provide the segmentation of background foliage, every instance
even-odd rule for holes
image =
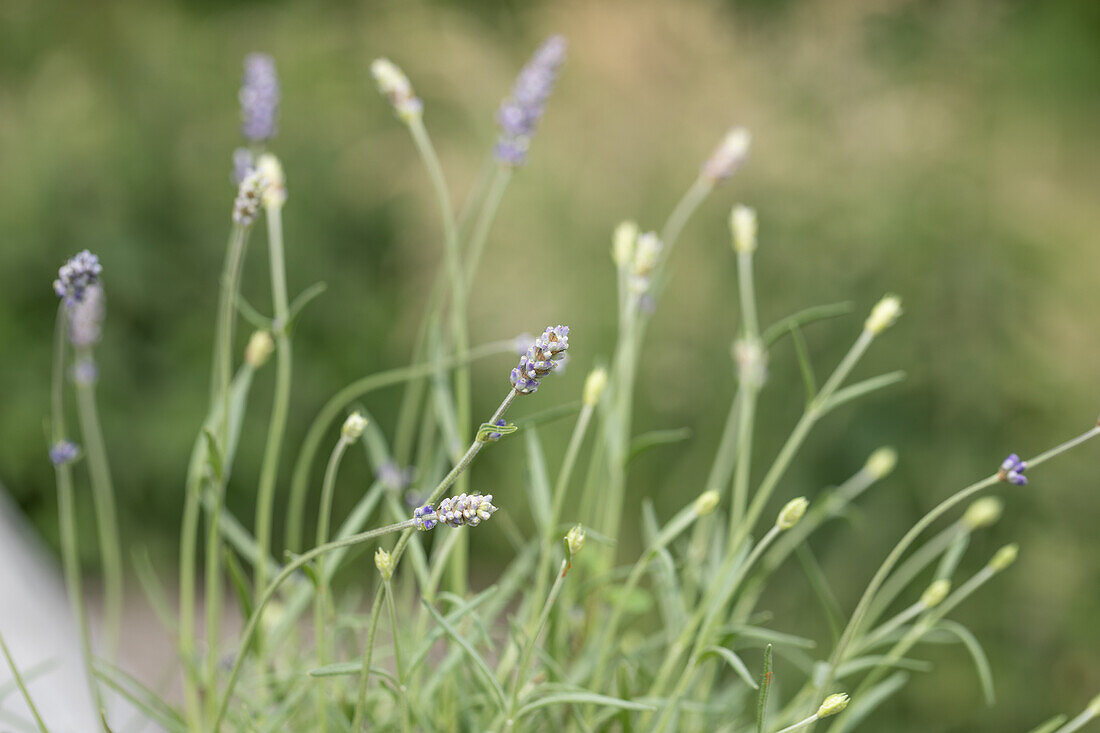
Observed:
[[[357,376],[405,363],[442,246],[429,188],[404,131],[370,85],[366,64],[383,53],[401,63],[415,83],[456,195],[467,192],[495,135],[494,109],[535,44],[552,31],[570,38],[570,58],[530,157],[506,197],[469,304],[473,343],[506,338],[559,321],[574,327],[571,369],[544,389],[562,403],[575,398],[586,370],[611,351],[614,333],[614,271],[608,256],[611,229],[622,217],[657,226],[729,123],[754,130],[753,159],[695,218],[676,251],[673,280],[652,329],[640,383],[636,430],[688,426],[692,440],[652,452],[634,464],[629,491],[656,498],[666,513],[698,494],[735,384],[728,352],[737,322],[725,218],[734,200],[756,206],[761,222],[758,282],[764,322],[808,304],[853,299],[860,314],[887,289],[904,295],[907,315],[861,366],[863,376],[904,366],[908,382],[834,417],[811,441],[780,495],[809,494],[852,473],[878,444],[899,446],[900,469],[867,498],[866,513],[822,533],[814,545],[849,608],[888,546],[934,501],[996,466],[1009,449],[1030,454],[1089,424],[1099,408],[1095,295],[1100,274],[1096,202],[1100,196],[1100,6],[1090,2],[783,2],[343,3],[68,2],[7,0],[0,4],[0,430],[0,480],[48,538],[56,536],[55,501],[42,424],[47,402],[53,273],[64,258],[85,246],[100,254],[107,270],[109,321],[100,354],[102,410],[120,497],[125,545],[149,544],[166,559],[174,552],[186,457],[204,410],[210,331],[231,198],[228,155],[238,141],[236,92],[243,53],[264,50],[278,59],[284,99],[277,150],[288,172],[287,253],[292,292],[323,279],[330,289],[308,311],[297,333],[289,445],[295,447],[323,399]],[[974,540],[980,559],[1011,538],[1022,543],[1021,563],[958,613],[986,643],[997,675],[999,707],[984,710],[972,672],[956,653],[915,681],[879,718],[890,731],[1016,729],[1082,705],[1100,686],[1100,555],[1094,448],[1037,472],[1030,487],[1010,492],[1006,519]],[[796,366],[779,352],[763,395],[759,453],[771,457],[801,408]],[[492,450],[474,469],[474,484],[504,497],[523,496],[522,449]],[[475,415],[487,413],[505,391],[511,356],[475,368]],[[855,320],[811,328],[807,335],[823,369],[840,357]],[[810,592],[802,582],[776,583],[768,606],[797,617]],[[244,290],[259,304],[268,301],[265,252],[252,248]],[[501,530],[489,526],[472,541],[481,573],[492,578]],[[362,492],[365,469],[350,459],[337,496],[337,516]],[[373,396],[368,409],[390,431],[399,391]],[[243,444],[238,475],[257,475],[263,440]],[[249,517],[254,486],[231,484],[229,507]],[[568,426],[542,431],[551,455],[559,454]],[[245,429],[261,437],[267,414],[254,410]],[[281,466],[284,490],[293,454]],[[801,631],[823,630],[808,616]],[[256,388],[268,392],[269,369]]]

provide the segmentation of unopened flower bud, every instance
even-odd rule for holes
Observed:
[[[655,269],[659,263],[664,246],[661,240],[655,232],[650,231],[640,234],[637,238],[633,255],[633,259],[630,284],[633,291],[638,294],[647,292]]]
[[[283,168],[277,157],[270,153],[265,153],[259,157],[255,168],[266,178],[268,184],[263,193],[262,200],[265,207],[276,207],[281,206],[285,203],[287,196],[285,176]]]
[[[258,369],[267,361],[274,349],[274,342],[271,334],[267,331],[256,331],[251,336],[245,350],[245,360],[248,365],[254,369]]]
[[[1002,571],[1008,567],[1016,560],[1018,553],[1018,545],[1014,544],[1009,544],[997,551],[989,563],[989,567],[998,572]]]
[[[247,227],[254,223],[259,210],[260,203],[268,186],[268,180],[261,171],[257,169],[250,172],[240,183],[237,196],[234,202],[232,215],[233,221],[242,226]]]
[[[747,157],[751,140],[748,130],[742,127],[735,127],[729,130],[718,147],[704,164],[701,176],[713,185],[717,185],[731,177],[741,166]]]
[[[584,545],[585,541],[585,531],[579,523],[569,530],[565,538],[571,555],[575,555],[580,552]]]
[[[616,227],[613,237],[612,258],[615,264],[621,268],[626,268],[633,262],[634,250],[639,231],[637,223],[630,221],[624,221]]]
[[[409,79],[399,67],[386,58],[379,58],[371,63],[371,72],[379,89],[388,99],[393,106],[399,118],[407,122],[421,115],[423,108],[421,100],[415,96]]]
[[[591,371],[586,379],[583,392],[583,401],[585,405],[593,405],[597,404],[608,382],[608,374],[606,369],[602,367],[598,367]]]
[[[933,608],[941,603],[950,591],[951,585],[950,581],[946,579],[939,579],[930,584],[921,596],[920,603],[927,609]]]
[[[972,503],[966,511],[963,517],[963,522],[969,529],[974,530],[990,526],[998,521],[1002,513],[1003,503],[995,497],[984,497]]]
[[[348,442],[354,442],[360,438],[368,422],[359,412],[353,412],[345,421],[342,427],[341,432],[344,439]]]
[[[818,718],[826,718],[837,714],[843,711],[848,705],[850,698],[846,693],[837,693],[829,696],[823,701],[817,712]]]
[[[730,226],[733,238],[733,246],[736,251],[749,253],[755,251],[757,244],[757,217],[754,209],[738,204],[733,207],[730,216]]]
[[[798,523],[805,513],[809,504],[808,500],[804,497],[799,497],[788,502],[783,508],[777,517],[776,526],[781,530],[787,530],[792,528]]]
[[[713,512],[719,503],[720,499],[719,491],[713,490],[708,490],[699,496],[695,501],[693,507],[694,513],[699,517],[705,516]]]
[[[896,466],[897,458],[897,453],[892,447],[883,447],[874,451],[869,457],[865,465],[864,470],[876,480],[880,480],[890,474]]]
[[[877,335],[894,324],[902,312],[900,298],[893,295],[886,295],[875,305],[865,323],[865,330],[873,335]]]
[[[383,580],[387,580],[391,579],[394,571],[394,563],[391,555],[384,548],[378,548],[374,556],[375,564]]]

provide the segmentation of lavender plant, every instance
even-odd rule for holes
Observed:
[[[851,383],[858,362],[903,314],[899,297],[887,295],[870,309],[849,350],[820,386],[802,331],[848,313],[848,306],[812,306],[765,327],[759,322],[754,277],[759,227],[754,210],[737,204],[728,216],[741,322],[730,349],[737,386],[707,480],[678,512],[663,521],[646,502],[640,530],[622,528],[625,504],[646,501],[630,488],[632,455],[654,442],[635,435],[632,417],[636,376],[645,367],[646,330],[668,284],[668,265],[688,219],[747,161],[751,137],[742,127],[731,128],[659,230],[624,222],[613,231],[611,257],[616,274],[618,335],[608,354],[580,335],[577,360],[593,364],[576,407],[545,406],[510,423],[505,416],[519,397],[559,392],[553,382],[570,350],[570,328],[550,325],[540,335],[469,346],[465,314],[469,287],[504,192],[528,154],[565,57],[565,40],[554,36],[537,50],[500,106],[489,181],[475,188],[457,216],[425,122],[428,110],[399,66],[380,58],[370,67],[377,86],[411,136],[439,205],[443,266],[432,287],[410,366],[362,377],[331,397],[310,425],[290,477],[285,546],[273,543],[273,513],[291,389],[293,325],[318,286],[290,300],[280,214],[288,202],[286,176],[268,145],[275,138],[280,97],[273,59],[249,55],[240,96],[244,147],[232,155],[236,190],[216,316],[208,412],[194,443],[184,488],[177,611],[170,611],[148,569],[135,568],[176,642],[184,693],[179,708],[111,665],[118,639],[121,568],[110,467],[95,411],[93,355],[103,324],[106,271],[88,250],[63,265],[53,288],[59,298],[49,456],[56,470],[65,578],[81,635],[87,677],[106,732],[114,723],[108,688],[167,730],[514,730],[518,729],[808,731],[821,724],[838,733],[856,728],[925,665],[913,652],[925,641],[957,641],[973,658],[983,692],[992,704],[994,683],[979,641],[948,614],[1015,561],[1017,546],[1006,546],[963,581],[970,537],[999,519],[1004,505],[983,493],[998,485],[1023,486],[1038,466],[1100,435],[1100,424],[1026,461],[1013,452],[994,473],[948,496],[916,523],[888,554],[850,614],[837,601],[807,541],[889,476],[899,454],[883,446],[833,490],[791,485],[786,475],[812,431],[832,413],[902,380],[898,371]],[[274,354],[276,376],[252,527],[233,515],[223,501],[233,470],[254,375]],[[790,337],[806,391],[805,409],[776,455],[763,457],[752,439],[776,344]],[[794,555],[799,559],[835,637],[824,652],[757,607],[772,575]],[[106,588],[103,644],[94,649],[85,607],[73,505],[73,471],[88,466]],[[499,513],[516,551],[494,584],[473,593],[468,590],[467,533]],[[490,443],[512,450],[525,447],[530,487],[471,488],[473,462]],[[269,317],[247,304],[240,287],[248,241],[261,217],[265,221],[273,299]],[[509,375],[498,366],[503,399],[483,423],[472,422],[470,365],[511,351],[518,340],[520,359]],[[332,516],[342,462],[359,446],[376,476],[346,517]],[[369,601],[334,592],[333,578],[362,545],[373,545],[376,579],[354,564],[373,593]],[[320,480],[316,529],[311,547],[302,538],[315,461],[339,418],[344,418]],[[391,441],[366,407],[374,391],[399,385],[405,389]],[[543,419],[577,415],[561,460],[548,460],[539,432]],[[244,627],[227,649],[222,642],[223,589],[232,586]],[[1095,700],[1077,718],[1049,720],[1035,731],[1076,731],[1100,714]],[[82,449],[68,432],[64,408],[67,381],[76,387]],[[203,561],[205,645],[197,640],[199,560]],[[255,327],[240,360],[235,357],[240,317]],[[968,501],[961,517],[930,538],[924,532]],[[642,554],[627,559],[619,541],[640,536]],[[773,667],[772,651],[790,663]]]

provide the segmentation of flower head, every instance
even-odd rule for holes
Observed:
[[[1025,485],[1029,482],[1024,474],[1028,464],[1016,454],[1012,452],[1003,462],[998,472],[999,479],[1017,485]]]
[[[69,310],[83,301],[89,288],[98,283],[102,268],[96,255],[85,249],[68,260],[58,271],[58,278],[54,281],[53,286],[55,292]]]
[[[368,423],[368,420],[360,412],[352,412],[346,419],[342,427],[341,432],[343,439],[348,442],[353,442],[359,439]]]
[[[415,526],[422,531],[430,530],[438,523],[444,523],[454,528],[465,526],[475,527],[498,510],[492,503],[492,495],[464,494],[444,499],[440,502],[437,510],[430,503],[414,510],[414,518]]]
[[[941,603],[946,597],[951,587],[951,582],[946,579],[938,579],[929,585],[920,597],[920,603],[927,609],[933,608]]]
[[[261,170],[253,169],[240,183],[237,196],[234,202],[232,215],[233,221],[242,226],[247,227],[254,222],[265,192],[268,187],[269,181]]]
[[[565,538],[570,554],[575,555],[581,551],[585,543],[586,536],[582,525],[578,524],[569,530]]]
[[[693,511],[698,517],[702,517],[711,514],[719,504],[720,498],[719,492],[713,489],[704,492],[696,498],[693,504]]]
[[[729,130],[722,141],[702,167],[702,177],[713,185],[717,185],[731,177],[741,166],[747,158],[751,141],[750,133],[744,127],[734,127]]]
[[[391,554],[383,548],[378,548],[374,556],[375,564],[383,580],[388,580],[392,577],[394,570],[394,563]]]
[[[756,249],[757,225],[757,218],[755,210],[746,206],[738,204],[733,207],[730,216],[730,226],[733,237],[733,247],[738,252],[752,252]]]
[[[264,330],[257,330],[251,336],[245,350],[245,361],[252,369],[257,369],[263,365],[268,360],[274,349],[274,341],[270,333]]]
[[[823,701],[817,712],[818,718],[826,718],[838,714],[848,706],[850,698],[846,693],[837,693],[829,696]]]
[[[267,182],[262,197],[263,204],[268,207],[275,207],[283,205],[287,198],[286,182],[284,170],[278,158],[270,153],[265,153],[256,161],[256,168],[263,176]]]
[[[78,446],[70,441],[66,440],[60,440],[49,448],[49,456],[52,463],[56,466],[67,464],[75,460],[79,456],[80,450]]]
[[[395,110],[399,118],[407,122],[421,115],[423,110],[422,101],[416,97],[409,79],[399,67],[388,59],[384,58],[378,58],[371,63],[371,71],[380,92],[385,95]]]
[[[989,526],[997,522],[1002,514],[1003,508],[1002,502],[994,497],[984,497],[973,502],[967,509],[963,516],[962,521],[969,529],[973,530]]]
[[[530,141],[544,112],[546,102],[553,89],[559,71],[565,60],[567,43],[564,37],[556,35],[547,39],[536,51],[517,77],[510,96],[503,101],[497,113],[497,120],[501,130],[501,135],[495,147],[495,155],[501,163],[513,166],[522,165],[525,161]]]
[[[988,564],[990,568],[997,572],[1002,571],[1014,563],[1018,555],[1018,545],[1014,544],[1009,544],[998,550]]]
[[[69,309],[68,317],[68,333],[70,341],[75,347],[90,347],[99,342],[102,332],[102,323],[105,316],[105,300],[102,287],[98,282],[86,287],[83,298]]]
[[[494,442],[499,441],[503,437],[503,433],[499,432],[489,432],[485,439],[487,442]],[[493,424],[499,427],[503,427],[507,425],[506,419],[500,418]]]
[[[875,337],[894,324],[902,312],[900,298],[894,295],[886,295],[873,308],[865,323],[865,330]]]
[[[546,328],[542,335],[528,348],[527,353],[522,356],[518,365],[511,372],[511,383],[518,394],[530,394],[537,391],[541,379],[557,368],[569,345],[568,341],[569,327],[562,325]]]
[[[277,131],[277,121],[280,92],[274,59],[270,55],[259,53],[253,53],[246,56],[244,62],[244,73],[239,94],[242,124],[241,130],[245,138],[253,142],[260,142],[273,138]]]
[[[896,450],[890,447],[883,447],[874,451],[868,458],[864,468],[867,473],[876,480],[880,480],[890,474],[896,465],[897,461],[897,454]]]
[[[783,508],[777,517],[776,526],[781,530],[788,530],[795,526],[801,519],[805,513],[809,503],[805,497],[799,497],[788,502]]]

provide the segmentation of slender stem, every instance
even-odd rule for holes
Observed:
[[[181,527],[179,588],[180,604],[179,633],[179,651],[183,667],[183,685],[186,710],[190,729],[201,728],[202,717],[197,674],[198,666],[195,649],[195,599],[196,557],[201,509],[202,477],[196,473],[186,486]]]
[[[105,445],[98,413],[93,384],[82,379],[76,379],[76,386],[78,414],[87,457],[103,567],[105,592],[105,644],[108,659],[116,659],[118,651],[123,591],[123,572],[115,495]],[[79,350],[79,359],[93,359],[90,349],[84,348]]]
[[[19,689],[29,709],[32,714],[38,728],[41,733],[48,733],[48,730],[26,687],[23,679],[2,636],[0,634],[0,649],[3,653]]]
[[[923,531],[949,510],[984,490],[1000,482],[999,476],[994,474],[959,491],[944,500],[921,518],[902,538],[886,558],[867,586],[829,661],[829,665],[821,683],[817,687],[817,696],[831,685],[835,678],[836,669],[859,630],[872,599],[901,557]],[[1041,454],[1027,463],[1029,468],[1033,468],[1100,434],[1100,425],[1074,438]]]
[[[553,606],[560,592],[569,568],[569,560],[562,560],[561,566],[554,583],[551,588],[535,626],[528,631],[526,643],[518,665],[514,680],[506,727],[510,729],[514,726],[519,696],[525,678],[539,637],[547,624]]]
[[[275,319],[276,363],[276,381],[266,446],[259,480],[255,521],[255,532],[260,562],[254,566],[254,591],[257,598],[266,585],[267,575],[266,563],[261,560],[270,554],[274,498],[282,443],[286,426],[292,376],[292,349],[288,329],[288,303],[281,215],[282,205],[276,202],[265,207],[268,232],[270,271]]]
[[[780,730],[776,733],[790,733],[806,727],[817,721],[819,719],[819,715],[815,712],[815,713],[803,720]]]
[[[743,522],[748,501],[748,489],[751,476],[751,457],[753,441],[755,410],[759,389],[755,384],[744,383],[744,393],[738,417],[738,427],[737,431],[738,443],[732,493],[730,524],[730,535]]]
[[[370,614],[370,624],[362,658],[362,665],[357,694],[357,700],[351,731],[362,731],[365,712],[366,694],[370,672],[377,629],[380,616],[380,607],[383,599],[384,589],[380,587],[376,593]]]
[[[753,257],[753,251],[739,251],[737,252],[738,266],[739,292],[741,306],[743,327],[747,338],[754,339],[759,337],[759,326],[758,322],[754,282]]]
[[[679,237],[683,229],[695,211],[713,189],[713,184],[700,176],[693,183],[674,208],[661,232],[661,238],[665,247],[662,257],[662,264],[667,261],[671,254],[672,249]]]
[[[1057,729],[1054,733],[1075,733],[1100,714],[1095,705],[1091,705],[1063,726]]]
[[[93,667],[93,656],[88,621],[84,603],[78,553],[78,539],[74,503],[71,465],[67,463],[55,464],[55,473],[58,495],[59,531],[64,575],[69,599],[78,629],[86,678],[96,712],[103,710],[103,704]],[[51,389],[51,436],[54,446],[66,438],[63,395],[67,330],[67,318],[64,305],[60,305],[55,326]]]
[[[465,285],[467,289],[471,288],[485,244],[487,240],[489,231],[495,219],[501,201],[511,179],[513,167],[505,165],[498,165],[494,174],[483,205],[475,223],[467,250],[465,273]]]
[[[411,730],[411,725],[407,685],[404,664],[399,642],[399,630],[396,607],[393,596],[392,584],[389,578],[384,578],[383,582],[385,599],[389,614],[389,618],[391,625],[392,642],[396,672],[399,685],[398,693],[401,701],[402,729],[407,732]]]
[[[223,720],[244,660],[254,636],[259,622],[267,605],[275,595],[282,583],[298,570],[318,557],[335,550],[360,544],[390,533],[404,530],[411,531],[415,526],[415,520],[410,519],[336,540],[314,548],[297,557],[285,566],[270,582],[250,616],[241,636],[239,647],[222,695],[214,721],[213,730],[218,730]]]

